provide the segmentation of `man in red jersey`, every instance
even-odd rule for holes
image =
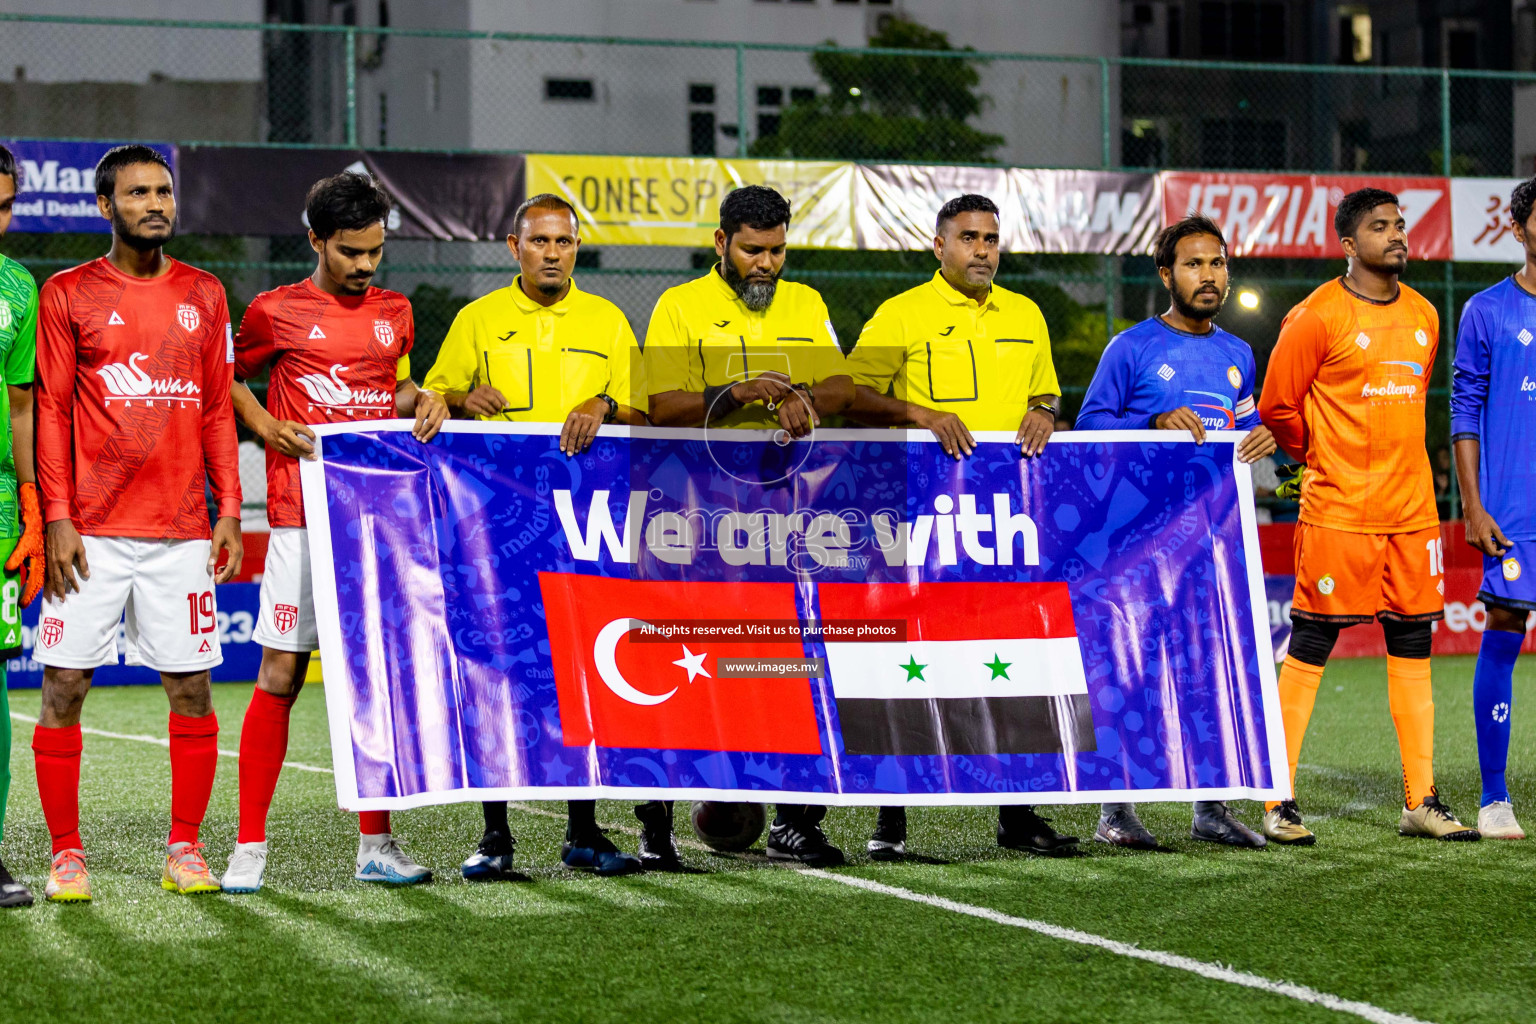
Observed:
[[[268,516],[272,529],[261,589],[261,606],[253,639],[264,648],[257,684],[244,720],[240,748],[240,817],[237,843],[222,881],[225,892],[248,893],[261,889],[267,857],[266,817],[287,750],[290,713],[318,643],[298,458],[314,458],[312,424],[416,416],[415,436],[424,442],[435,435],[449,411],[440,395],[418,389],[410,376],[408,354],[415,338],[410,304],[402,294],[369,286],[382,254],[391,197],[367,175],[345,172],[315,183],[305,200],[310,242],[318,256],[315,272],[305,280],[260,294],[246,310],[235,345],[235,374],[242,382],[271,367],[265,410],[243,382],[232,388],[236,416],[267,444]],[[361,812],[355,879],[392,884],[428,882],[432,872],[408,859],[393,839],[388,811]]]
[[[82,902],[91,898],[79,826],[80,711],[96,667],[116,663],[118,625],[126,610],[127,662],[158,669],[170,703],[171,823],[162,886],[177,893],[218,891],[201,853],[197,835],[211,792],[218,749],[208,670],[222,662],[213,585],[234,577],[242,557],[238,460],[230,393],[233,355],[225,293],[217,278],[165,256],[161,247],[174,236],[176,207],[171,170],[162,154],[142,145],[110,149],[95,169],[98,210],[112,223],[113,239],[108,256],[52,276],[41,291],[38,339],[35,454],[47,525],[45,586],[35,656],[45,665],[41,712],[33,743],[41,802],[52,839],[53,863],[45,894],[51,901]],[[210,481],[219,516],[210,536],[205,481]]]

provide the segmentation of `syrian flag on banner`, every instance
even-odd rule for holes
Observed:
[[[1096,749],[1084,668],[1066,583],[949,582],[941,583],[823,584],[817,586],[821,619],[906,620],[905,642],[825,642],[827,668],[835,695],[844,751],[852,755],[971,755],[1072,753]]]
[[[554,671],[564,745],[798,754],[821,754],[823,750],[808,678],[719,678],[718,658],[803,658],[804,646],[798,637],[788,640],[662,641],[636,638],[644,623],[711,618],[726,620],[798,620],[794,583],[658,582],[543,572],[539,574]]]

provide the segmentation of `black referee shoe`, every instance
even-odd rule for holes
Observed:
[[[901,806],[881,807],[878,813],[876,828],[867,844],[867,852],[872,860],[881,861],[897,861],[905,858],[905,840],[907,836],[906,808]]]
[[[34,901],[32,893],[22,884],[14,880],[1,862],[0,864],[0,909],[30,906]]]
[[[839,866],[845,863],[844,852],[832,845],[817,823],[803,821],[772,825],[766,845],[766,853],[769,859],[795,861],[805,866],[817,868]]]
[[[673,827],[673,806],[671,802],[653,801],[637,805],[634,810],[635,815],[642,825],[638,848],[639,859],[647,871],[678,871],[683,869]]]
[[[1030,806],[1010,805],[1000,808],[997,842],[1000,847],[1048,855],[1061,855],[1075,852],[1079,841],[1077,837],[1059,833],[1051,827],[1049,820],[1038,815]]]

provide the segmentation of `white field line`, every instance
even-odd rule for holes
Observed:
[[[995,910],[917,892],[852,875],[831,873],[818,869],[803,869],[801,873],[872,892],[1009,926],[1026,929],[1042,935],[1179,970],[1185,971],[1207,978],[1282,996],[1362,1018],[1375,1024],[1427,1024],[1417,1018],[1388,1011],[1371,1004],[1347,999],[1294,983],[1277,981],[1221,965],[1166,952],[1141,948],[1135,945],[1044,922],[1008,915]]]
[[[165,748],[169,747],[169,739],[139,734],[125,734],[81,726],[81,733],[106,738],[150,743]],[[329,774],[333,774],[333,769],[291,761],[283,761],[283,767],[306,772]],[[13,719],[36,724],[37,718],[13,711],[10,714]],[[238,751],[219,749],[218,755],[238,760]]]
[[[1172,953],[1148,949],[1069,928],[1006,914],[995,910],[918,892],[851,875],[835,874],[819,869],[802,869],[798,873],[1011,927],[1023,928],[1045,936],[1195,974],[1202,977],[1267,992],[1355,1016],[1376,1024],[1429,1024],[1423,1020],[1386,1010],[1368,1003],[1346,999],[1299,984],[1271,980],[1258,975]],[[148,735],[126,734],[82,727],[82,732],[107,738],[143,742],[168,748],[168,740]],[[563,819],[564,815],[518,802],[509,804],[514,809],[550,818]],[[332,774],[332,769],[285,761],[283,766],[316,773]],[[35,724],[37,719],[12,711],[10,717]],[[620,832],[637,833],[639,829],[626,825],[609,825]],[[702,844],[680,839],[680,844],[694,849],[709,850]],[[221,756],[238,758],[237,751],[219,750]]]

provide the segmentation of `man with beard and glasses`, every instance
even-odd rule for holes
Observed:
[[[208,670],[222,662],[214,587],[237,574],[242,556],[237,440],[231,397],[233,350],[225,292],[217,278],[166,256],[161,248],[174,236],[177,205],[167,158],[148,146],[128,145],[108,150],[95,169],[98,210],[112,223],[113,239],[108,255],[53,276],[42,288],[37,343],[36,450],[46,529],[46,578],[35,655],[44,665],[41,712],[33,740],[38,788],[54,852],[47,899],[82,902],[92,898],[79,826],[80,712],[96,668],[118,662],[117,632],[126,610],[127,662],[158,670],[170,702],[171,820],[161,886],[176,893],[217,892],[197,837],[210,797],[219,750]],[[211,534],[204,481],[211,483],[218,517]]]
[[[33,422],[33,391],[38,290],[30,271],[0,254],[0,420],[0,551],[6,554],[4,580],[0,590],[0,660],[19,653],[22,644],[21,610],[31,604],[41,588],[43,569],[43,526],[34,469]],[[0,841],[3,841],[5,811],[10,785],[11,726],[4,661],[0,661]],[[21,174],[12,153],[0,145],[0,239],[9,228]],[[8,873],[0,862],[0,908],[29,906],[34,895]]]
[[[1274,452],[1277,444],[1255,410],[1255,360],[1249,344],[1213,324],[1230,290],[1226,245],[1219,227],[1204,216],[1191,216],[1163,229],[1154,242],[1154,263],[1171,299],[1169,309],[1114,337],[1106,348],[1085,396],[1075,427],[1081,430],[1133,430],[1150,429],[1188,431],[1200,445],[1209,429],[1249,431],[1238,445],[1238,457],[1249,464]],[[1234,817],[1223,801],[1197,801],[1190,834],[1193,839],[1251,848],[1263,848],[1267,841]],[[1157,839],[1141,822],[1131,803],[1104,803],[1094,840],[1134,849],[1157,849]]]
[[[310,243],[318,257],[314,272],[304,280],[259,294],[247,309],[235,341],[235,383],[232,394],[236,416],[265,442],[268,474],[267,505],[271,534],[262,578],[260,608],[253,638],[262,648],[262,662],[241,732],[239,766],[239,821],[236,845],[221,883],[226,893],[253,893],[262,887],[268,851],[265,823],[288,747],[290,715],[318,641],[299,459],[315,459],[313,424],[414,416],[416,438],[428,441],[449,413],[440,395],[418,389],[410,375],[409,355],[415,339],[410,302],[400,293],[370,286],[382,257],[391,198],[369,175],[345,172],[316,182],[305,197]],[[407,857],[393,838],[388,811],[361,811],[355,879],[397,885],[428,881],[432,873]],[[265,409],[244,382],[271,368]]]
[[[1425,445],[1427,392],[1440,336],[1436,307],[1399,280],[1409,258],[1407,227],[1396,194],[1368,187],[1343,197],[1333,223],[1348,261],[1345,274],[1321,286],[1287,314],[1267,369],[1259,412],[1283,450],[1302,463],[1300,515],[1294,542],[1296,582],[1291,614],[1293,633],[1278,682],[1293,797],[1265,805],[1264,832],[1271,840],[1311,846],[1316,836],[1304,826],[1294,794],[1296,765],[1327,660],[1343,626],[1378,619],[1385,632],[1389,707],[1399,740],[1405,802],[1398,833],[1452,841],[1479,840],[1479,831],[1462,825],[1438,796],[1433,773],[1434,712],[1430,660],[1433,621],[1443,618],[1443,555],[1430,464]]]
[[[643,371],[634,335],[622,311],[610,301],[578,288],[572,275],[580,242],[577,211],[561,197],[547,193],[529,197],[513,216],[517,233],[506,240],[522,271],[511,284],[469,303],[456,316],[423,386],[442,395],[456,416],[480,420],[561,424],[560,449],[569,457],[587,451],[602,424],[643,425]],[[629,874],[643,867],[672,868],[679,865],[669,820],[647,819],[641,847],[646,861],[618,850],[596,824],[594,800],[568,801],[568,827],[561,854],[564,865],[608,876]],[[476,853],[462,863],[461,875],[472,882],[519,878],[513,868],[514,843],[504,801],[483,803],[484,832]]]
[[[985,195],[966,194],[947,201],[937,214],[932,251],[941,265],[931,280],[884,302],[864,328],[848,360],[857,391],[846,415],[871,426],[915,426],[930,430],[948,455],[957,459],[971,455],[975,446],[971,430],[1012,432],[1023,458],[1041,453],[1055,428],[1059,391],[1047,326],[1035,302],[994,283],[1000,259],[999,207]],[[996,842],[1006,848],[1053,855],[1074,852],[1078,838],[1059,833],[1029,806],[1013,804],[1000,807]],[[906,855],[907,820],[904,806],[881,807],[867,850],[875,860],[899,860]]]
[[[721,201],[714,241],[719,262],[702,278],[666,290],[656,305],[646,334],[644,356],[650,388],[650,418],[656,426],[781,430],[787,437],[806,438],[823,417],[840,412],[854,391],[824,301],[812,287],[780,279],[786,257],[790,204],[774,189],[750,184],[732,191]],[[826,807],[779,804],[766,846],[768,857],[821,867],[843,863],[843,853],[827,839],[820,826]],[[672,815],[671,803],[646,804],[636,813]]]

